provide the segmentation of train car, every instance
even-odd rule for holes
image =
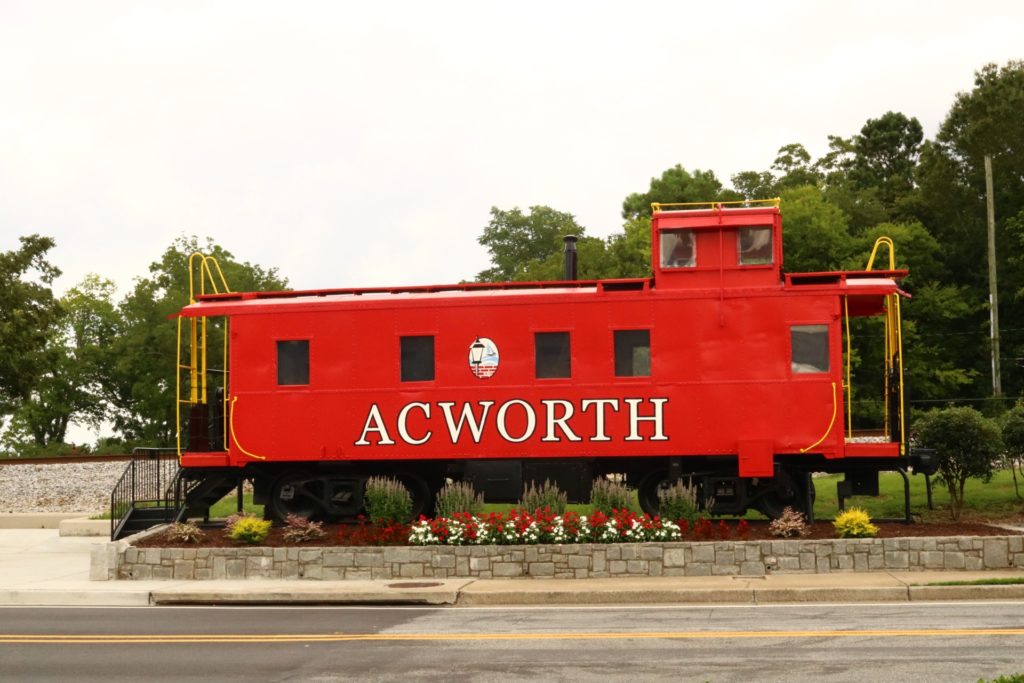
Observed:
[[[786,506],[809,510],[813,499],[812,472],[846,472],[847,493],[877,493],[878,471],[927,465],[908,449],[900,325],[901,271],[895,269],[889,241],[890,269],[865,271],[783,274],[781,219],[778,200],[757,203],[654,206],[652,221],[652,278],[576,281],[570,267],[563,281],[275,292],[200,294],[180,312],[179,330],[187,332],[189,352],[180,362],[179,399],[190,429],[187,438],[179,418],[179,453],[193,512],[247,478],[273,518],[294,514],[338,520],[361,513],[366,478],[383,474],[399,477],[413,493],[415,513],[430,514],[433,496],[446,480],[467,480],[491,502],[515,502],[527,483],[553,480],[575,501],[585,501],[595,477],[618,475],[637,488],[643,510],[656,512],[660,488],[681,478],[694,482],[714,514],[739,514],[754,508],[773,518]],[[849,319],[858,316],[882,316],[885,333],[885,430],[866,442],[852,435]],[[210,368],[206,347],[210,326],[224,331],[223,368]],[[216,265],[200,257],[201,279],[216,271]]]

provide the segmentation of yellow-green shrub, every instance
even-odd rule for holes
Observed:
[[[266,539],[272,527],[272,522],[268,520],[264,520],[253,517],[244,517],[237,520],[229,529],[228,536],[234,540],[250,544],[255,544],[260,543]]]
[[[861,508],[850,508],[837,515],[833,523],[837,536],[841,538],[854,538],[873,537],[877,535],[879,529],[871,523],[868,513]]]

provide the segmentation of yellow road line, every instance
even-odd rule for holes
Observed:
[[[1024,636],[1024,628],[993,628],[989,629],[888,629],[866,630],[750,631],[656,632],[576,632],[554,633],[464,633],[442,634],[421,633],[401,634],[175,634],[116,635],[84,634],[79,635],[67,634],[44,635],[36,634],[16,634],[0,635],[0,644],[128,644],[273,643],[375,641],[385,642],[408,641],[489,641],[512,640],[524,641],[561,640],[599,640],[670,639],[674,640],[784,638],[895,637],[1006,636]]]

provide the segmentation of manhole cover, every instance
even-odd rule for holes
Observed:
[[[387,588],[421,588],[441,586],[443,584],[439,582],[401,582],[399,583],[388,584]]]

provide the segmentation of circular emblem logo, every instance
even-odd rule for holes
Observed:
[[[499,364],[499,354],[497,346],[491,339],[484,337],[477,337],[470,346],[468,359],[470,370],[477,378],[484,379],[494,376]]]

